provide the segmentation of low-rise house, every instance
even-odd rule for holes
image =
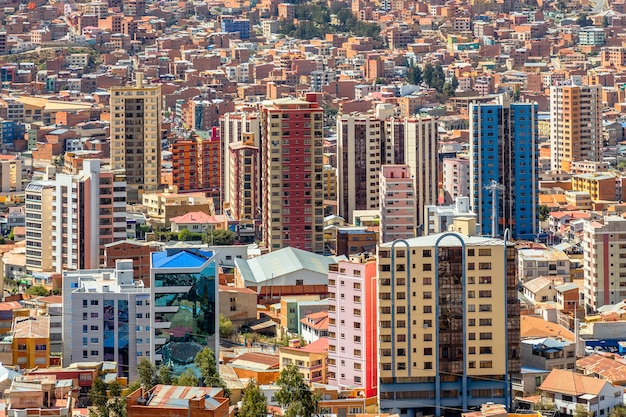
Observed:
[[[140,417],[166,415],[170,417],[229,417],[229,399],[225,397],[221,388],[203,387],[189,387],[165,385],[160,384],[148,390],[142,387],[131,393],[127,397],[127,417]]]
[[[279,355],[254,352],[248,352],[238,356],[228,363],[240,379],[253,379],[259,384],[266,384],[273,383],[278,379],[280,366]]]
[[[576,365],[576,345],[570,342],[547,337],[546,338],[532,339],[525,340],[521,342],[521,357],[522,367],[526,367],[536,369],[543,369],[547,370],[556,369],[575,369]]]
[[[329,325],[328,311],[321,311],[316,313],[306,315],[303,319],[300,320],[301,328],[300,334],[306,343],[311,343],[323,337],[328,337],[328,323]]]
[[[552,302],[556,301],[556,286],[554,280],[546,277],[541,276],[530,280],[523,284],[523,295],[527,298],[534,304]]]
[[[585,375],[603,379],[615,385],[626,386],[626,362],[620,355],[595,353],[584,357],[576,361],[576,367],[578,372]]]
[[[327,384],[327,378],[328,338],[323,338],[303,347],[281,347],[279,353],[281,371],[285,366],[292,365],[296,365],[307,383],[318,383]]]
[[[57,386],[56,378],[47,377],[36,379],[29,377],[19,377],[12,381],[11,387],[5,393],[7,403],[6,414],[7,417],[34,416],[69,417],[72,415],[72,409],[74,400],[71,395],[71,384],[61,384]]]
[[[235,286],[242,288],[250,288],[257,292],[258,298],[258,303],[265,305],[277,303],[282,296],[317,295],[321,297],[328,297],[328,266],[337,260],[333,257],[327,257],[291,247],[287,247],[252,259],[235,259]]]
[[[542,393],[542,397],[554,403],[556,409],[562,415],[578,415],[582,411],[597,417],[610,415],[612,410],[617,406],[623,404],[623,388],[615,386],[605,380],[580,374],[565,370],[553,369],[539,388]]]

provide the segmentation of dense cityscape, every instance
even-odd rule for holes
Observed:
[[[626,0],[20,0],[0,0],[0,387],[0,417],[441,417],[626,417]]]

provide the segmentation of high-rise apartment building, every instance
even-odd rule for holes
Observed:
[[[337,121],[337,168],[340,180],[338,187],[338,214],[345,219],[351,221],[354,210],[376,210],[379,206],[379,177],[382,158],[381,158],[384,133],[384,122],[370,115],[342,115]]]
[[[223,201],[227,201],[233,193],[230,176],[231,171],[230,144],[238,142],[247,142],[253,139],[253,145],[260,149],[261,127],[260,117],[257,111],[250,110],[227,113],[220,117],[220,127],[221,145],[223,150],[222,169],[222,197]],[[260,165],[258,163],[258,178],[261,178]],[[260,182],[257,182],[257,192],[260,193]],[[258,205],[260,208],[260,200]]]
[[[328,316],[329,320],[328,329],[328,384],[340,388],[363,387],[366,398],[376,396],[378,384],[377,351],[377,312],[376,293],[377,289],[376,276],[376,259],[363,256],[351,257],[350,261],[343,260],[329,266],[328,281],[329,285]]]
[[[254,219],[258,217],[258,209],[260,206],[259,186],[260,182],[259,172],[260,160],[259,149],[255,144],[254,134],[250,133],[244,133],[244,140],[230,143],[228,156],[229,160],[228,166],[230,170],[227,174],[227,178],[229,194],[225,196],[226,201],[230,202],[234,217],[239,220],[246,219]]]
[[[379,208],[379,185],[378,180],[382,165],[407,164],[411,169],[410,177],[414,180],[415,210],[414,228],[419,234],[423,227],[422,211],[425,205],[436,204],[438,192],[437,126],[434,118],[428,117],[394,118],[392,110],[379,105],[374,115],[343,115],[337,122],[338,139],[337,144],[338,188],[338,214],[350,222],[354,210],[374,210]]]
[[[156,191],[160,185],[161,163],[161,85],[148,85],[143,83],[143,74],[137,72],[135,86],[111,87],[110,94],[111,142],[110,146],[111,162],[114,170],[121,170],[125,173],[128,186],[128,202],[140,202],[142,193]]]
[[[413,117],[405,120],[405,132],[404,136],[405,144],[405,158],[404,163],[410,167],[411,175],[414,181],[415,199],[415,228],[418,235],[423,233],[424,225],[423,206],[437,204],[439,179],[438,178],[438,126],[433,117]]]
[[[212,128],[207,134],[199,132],[188,139],[178,140],[171,145],[172,157],[172,184],[178,187],[178,192],[199,191],[204,191],[215,198],[219,198],[220,193],[222,169],[221,164],[222,157],[221,152],[221,142],[218,128]]]
[[[323,175],[323,109],[314,101],[286,98],[263,103],[261,110],[262,124],[261,156],[262,162],[262,216],[264,228],[263,234],[265,243],[270,250],[274,250],[289,246],[323,254],[323,196],[324,192]],[[307,96],[307,100],[315,98]]]
[[[409,165],[383,165],[380,175],[380,238],[381,242],[388,242],[393,240],[410,238],[415,236],[415,201],[414,182],[411,176],[411,171]]]
[[[53,198],[55,187],[54,181],[34,181],[27,185],[25,192],[26,238],[26,270],[32,272],[53,271],[52,254],[52,227]]]
[[[516,238],[533,240],[538,232],[538,216],[536,211],[538,198],[538,177],[537,104],[525,103],[510,103],[506,97],[500,95],[495,103],[475,104],[470,106],[470,199],[471,209],[477,214],[483,235],[502,235],[507,227]],[[503,190],[497,190],[495,201],[491,189],[486,188],[495,182],[501,186]],[[497,230],[493,230],[493,216],[495,216]]]
[[[38,181],[28,185],[26,195],[27,236],[26,241],[27,250],[26,257],[27,269],[33,271],[53,271],[60,273],[66,269],[95,269],[104,264],[104,245],[126,239],[126,184],[122,174],[100,167],[100,160],[84,160],[83,169],[77,175],[57,174],[55,181]]]
[[[584,279],[584,289],[585,306],[588,312],[596,312],[601,306],[616,304],[624,300],[626,295],[626,219],[619,216],[606,216],[603,222],[586,222],[583,227]]]
[[[471,181],[470,170],[470,163],[469,159],[459,158],[447,158],[442,161],[443,190],[445,194],[445,203],[451,203],[457,199],[457,197],[468,197],[470,194],[470,185]]]
[[[142,282],[133,280],[133,264],[131,260],[117,260],[115,269],[101,269],[70,271],[63,271],[63,312],[64,366],[77,362],[93,362],[108,361],[117,362],[119,375],[135,379],[137,366],[142,357],[150,359],[150,329],[151,323],[150,312],[151,306],[150,289],[144,288]]]
[[[558,85],[550,88],[551,152],[551,170],[570,172],[572,162],[584,161],[601,162],[603,141],[602,130],[602,85]]]
[[[488,402],[509,403],[510,375],[520,370],[520,324],[516,277],[515,248],[510,244],[506,250],[503,240],[451,233],[433,235],[381,244],[378,249],[379,369],[379,395],[381,413],[399,409],[401,416],[412,416],[419,413],[437,415],[442,415],[446,408],[465,410]]]

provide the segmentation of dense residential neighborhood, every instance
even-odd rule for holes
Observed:
[[[70,417],[268,417],[452,417],[625,417],[626,409],[626,0],[0,0],[0,388],[0,415]]]

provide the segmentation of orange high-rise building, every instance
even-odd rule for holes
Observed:
[[[172,185],[178,187],[178,192],[201,191],[209,192],[213,197],[219,197],[220,193],[221,175],[221,145],[218,128],[214,127],[210,131],[208,136],[200,135],[194,135],[189,139],[180,140],[172,144]]]

